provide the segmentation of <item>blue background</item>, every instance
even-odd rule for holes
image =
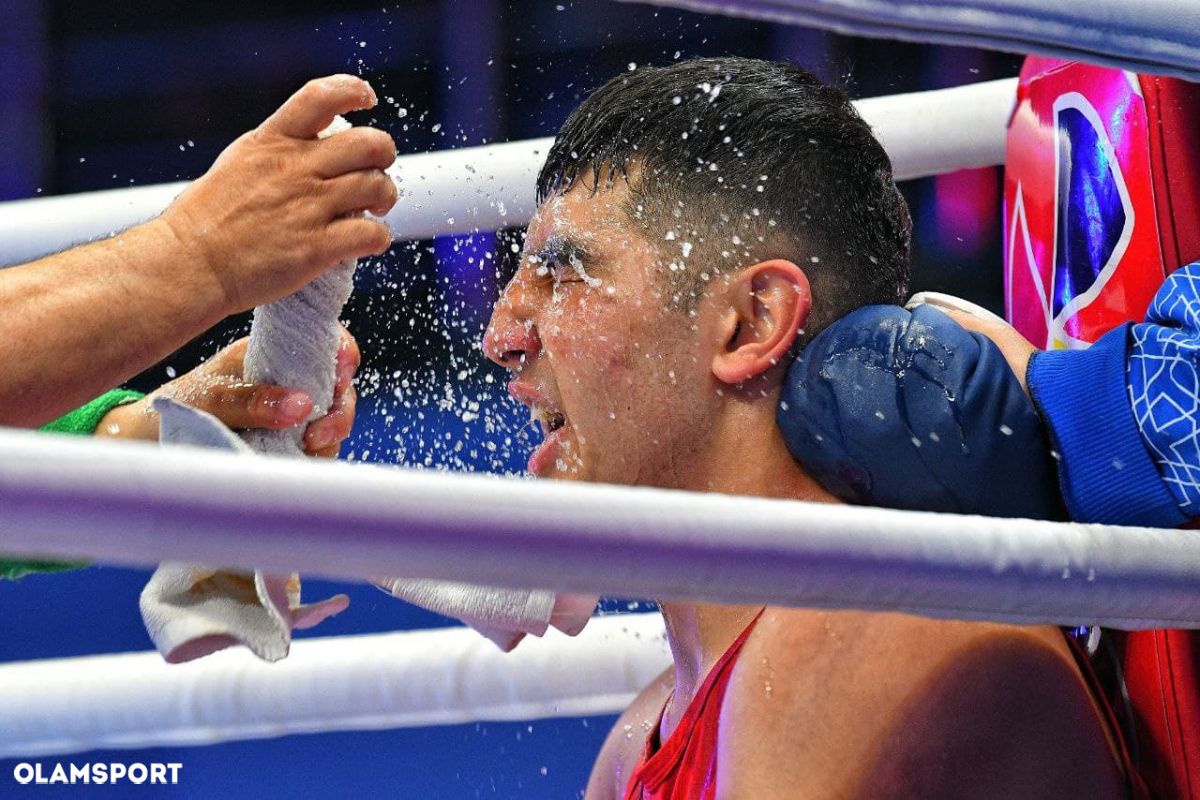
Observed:
[[[370,78],[384,103],[354,120],[391,131],[402,153],[551,135],[582,96],[630,64],[662,63],[691,56],[732,54],[794,60],[859,97],[934,88],[1017,74],[1019,59],[994,53],[853,39],[806,30],[597,0],[368,3],[301,0],[212,4],[139,0],[89,5],[47,0],[4,0],[0,19],[0,201],[197,177],[229,141],[258,123],[307,78],[342,70]],[[492,301],[503,283],[520,230],[397,244],[389,254],[360,267],[357,292],[344,316],[364,352],[358,425],[342,453],[348,458],[440,469],[518,473],[532,444],[525,416],[503,394],[501,373],[483,360],[476,346]],[[41,761],[182,761],[181,782],[173,787],[59,788],[17,785],[11,778],[14,761],[0,761],[0,796],[331,797],[343,796],[549,798],[578,796],[611,717],[376,732],[311,735],[201,747],[79,754]],[[75,573],[0,583],[0,662],[148,649],[136,604],[146,572],[97,566]],[[996,308],[1000,299],[998,170],[977,170],[904,185],[917,224],[914,288],[956,292]],[[351,609],[304,635],[325,636],[451,624],[369,588],[313,582],[304,587],[310,598],[345,590],[352,597]],[[188,369],[248,327],[245,316],[227,321],[131,382],[145,391]]]

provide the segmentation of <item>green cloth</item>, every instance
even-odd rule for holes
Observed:
[[[42,431],[89,436],[93,434],[105,415],[118,406],[139,400],[143,394],[128,390],[118,389],[106,393],[58,419],[40,427]]]
[[[87,566],[87,562],[64,563],[43,561],[31,561],[9,560],[0,557],[0,580],[15,580],[30,574],[45,574],[72,570]]]
[[[40,427],[42,431],[76,435],[92,435],[104,417],[114,408],[140,399],[144,395],[133,391],[119,389],[108,392],[60,418]],[[29,560],[9,560],[0,556],[0,579],[14,580],[33,573],[51,573],[74,569],[86,566],[86,562],[65,563]]]

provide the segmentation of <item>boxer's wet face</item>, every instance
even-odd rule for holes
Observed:
[[[719,397],[695,317],[669,304],[664,259],[654,244],[631,224],[623,205],[630,191],[620,179],[612,187],[595,193],[580,187],[545,201],[529,226],[520,266],[495,308],[483,345],[489,358],[514,371],[509,393],[530,407],[546,438],[529,459],[529,472],[540,477],[663,486],[677,485],[704,435],[704,421]]]

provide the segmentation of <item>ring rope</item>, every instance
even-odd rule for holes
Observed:
[[[390,466],[249,458],[181,447],[169,452],[145,443],[87,441],[0,429],[0,551],[55,559],[87,558],[145,567],[166,559],[355,579],[387,574],[458,581],[480,585],[635,597],[909,612],[939,618],[1061,625],[1099,624],[1123,629],[1200,628],[1200,532],[938,514],[630,487],[428,472]]]
[[[539,139],[400,156],[389,170],[400,188],[399,200],[385,219],[397,240],[420,240],[440,235],[526,225],[535,210],[535,179],[553,139]],[[946,89],[863,99],[854,104],[889,152],[898,181],[1003,163],[1007,122],[1016,92],[1016,79],[1005,79]],[[157,215],[187,186],[186,181],[143,187],[125,188],[0,203],[0,265],[19,264],[95,238],[104,237]]]
[[[632,0],[687,9],[827,29],[841,34],[1046,55],[1153,74],[1170,75],[1193,81],[1200,80],[1200,50],[1196,33],[1200,30],[1200,6],[1190,0],[1092,0],[1086,3],[1048,2],[1041,0],[910,0]]]
[[[0,664],[0,757],[34,758],[96,749],[195,745],[305,733],[451,725],[483,721],[512,721],[620,713],[671,662],[658,614],[624,614],[597,618],[574,640],[556,632],[526,642],[508,655],[472,631],[462,628],[297,640],[287,660],[269,665],[242,648],[229,649],[184,665],[167,665],[156,651]]]

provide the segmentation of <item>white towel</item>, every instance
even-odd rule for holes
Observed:
[[[313,409],[308,422],[327,414],[333,401],[336,379],[336,362],[341,335],[340,314],[353,289],[353,278],[356,262],[348,261],[338,265],[294,294],[255,309],[249,341],[244,361],[244,376],[247,381],[268,383],[302,390],[312,399]],[[294,456],[304,456],[303,437],[308,421],[284,430],[257,429],[246,431],[241,435],[254,452]]]
[[[299,575],[277,576],[211,568],[198,565],[171,562],[160,564],[141,594],[139,604],[145,626],[156,647],[170,664],[192,660],[235,644],[242,644],[269,663],[284,658],[289,651],[293,630],[310,627],[348,607],[347,595],[338,595],[310,606],[301,604]],[[211,415],[168,398],[157,398],[153,404],[160,417],[160,443],[165,446],[197,446],[253,454],[249,446]]]
[[[1005,320],[992,312],[972,302],[956,296],[937,292],[927,291],[915,294],[907,302],[904,307],[908,310],[912,310],[921,305],[927,304],[943,310],[956,311],[978,318],[983,321],[1009,326]]]
[[[552,626],[571,636],[578,634],[590,618],[598,601],[595,595],[560,595],[547,591],[513,590],[434,580],[390,578],[373,580],[376,585],[393,596],[440,614],[461,620],[492,641],[505,652],[511,651],[526,635],[542,636]]]
[[[199,565],[166,562],[158,568],[141,594],[139,605],[151,640],[170,663],[191,660],[240,642],[266,661],[277,661],[289,652],[293,629],[310,627],[348,607],[349,599],[341,594],[312,606],[301,605],[299,574],[280,576],[217,569]],[[355,260],[341,263],[290,296],[256,308],[243,369],[245,380],[275,384],[304,390],[314,402],[309,421],[324,415],[332,404],[336,382],[336,360],[341,335],[338,315],[352,291]],[[157,399],[154,406],[160,414],[160,443],[215,447],[249,454],[304,455],[302,441],[307,421],[283,430],[248,430],[241,441],[216,418],[171,400]],[[324,138],[352,127],[340,116],[320,136]]]

